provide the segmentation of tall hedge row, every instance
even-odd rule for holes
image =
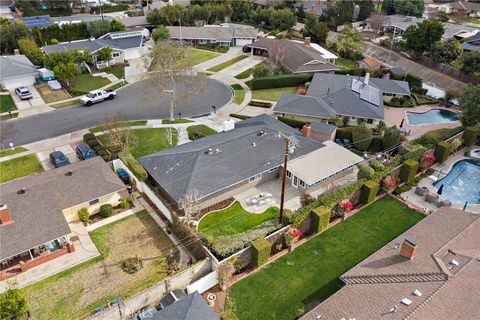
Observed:
[[[435,148],[435,153],[434,153],[436,161],[439,163],[443,163],[448,157],[452,149],[452,147],[450,143],[443,141],[439,141],[441,142],[438,142]]]
[[[401,168],[399,177],[401,181],[408,183],[412,183],[414,179],[419,166],[418,162],[412,159],[407,159],[409,160],[405,160]]]
[[[260,267],[261,266],[267,262],[269,258],[271,250],[271,245],[269,241],[264,238],[260,238],[251,242],[252,254],[252,262],[256,268]]]
[[[129,153],[124,153],[122,152],[118,154],[119,157],[124,163],[140,181],[146,181],[148,177],[147,173],[143,167],[133,156],[133,155]]]
[[[375,200],[375,198],[379,189],[379,183],[373,180],[370,180],[365,182],[362,186],[360,196],[360,202],[366,204],[367,204]]]
[[[312,80],[313,74],[287,74],[285,75],[281,75],[262,77],[257,78],[247,81],[246,84],[253,90],[268,89],[273,88],[288,87],[297,86],[304,83]]]
[[[278,120],[294,128],[302,129],[304,125],[308,124],[310,122],[308,122],[297,120],[292,119],[284,117],[278,117]]]
[[[331,212],[330,208],[323,206],[315,208],[311,212],[312,218],[311,229],[313,233],[319,233],[327,229],[330,220]]]
[[[473,145],[476,141],[478,137],[479,133],[479,129],[480,128],[471,126],[472,127],[466,127],[463,134],[463,142],[465,146],[469,146]]]

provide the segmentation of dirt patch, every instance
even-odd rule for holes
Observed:
[[[51,278],[25,289],[30,308],[32,319],[72,319],[81,318],[93,311],[95,307],[102,306],[117,297],[123,298],[155,283],[166,277],[165,256],[174,245],[151,217],[143,212],[95,230],[96,234],[93,238],[104,259],[91,263],[87,262],[83,268],[74,267],[57,279]],[[122,269],[122,263],[126,258],[138,256],[142,260],[143,268],[134,274],[127,274]]]
[[[52,90],[47,84],[37,87],[38,92],[46,103],[50,103],[58,101],[60,101],[71,98],[71,97],[64,89],[58,90]]]

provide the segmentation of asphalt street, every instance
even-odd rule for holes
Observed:
[[[165,119],[169,117],[170,93],[162,91],[162,86],[158,84],[158,80],[143,80],[119,90],[114,100],[100,102],[89,107],[78,105],[50,112],[9,121],[14,127],[14,133],[11,140],[16,145],[21,145],[77,131],[98,125],[103,118],[117,114],[126,120]],[[178,79],[176,89],[178,99],[176,113],[181,112],[182,117],[193,117],[202,115],[212,112],[212,106],[221,107],[229,101],[232,95],[231,89],[221,82],[204,77],[195,77],[188,79]]]

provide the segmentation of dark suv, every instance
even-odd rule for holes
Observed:
[[[60,151],[55,151],[51,153],[50,153],[49,157],[51,162],[55,167],[56,168],[62,167],[70,164],[70,162],[68,158]]]
[[[76,148],[76,153],[79,159],[84,160],[92,158],[96,156],[97,156],[96,152],[90,148],[90,147],[83,143],[80,143]]]

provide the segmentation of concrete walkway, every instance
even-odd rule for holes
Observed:
[[[204,72],[208,69],[222,63],[230,60],[234,58],[243,54],[243,53],[240,47],[231,47],[227,52],[215,58],[211,59],[199,64],[194,66],[193,69],[200,72]]]

